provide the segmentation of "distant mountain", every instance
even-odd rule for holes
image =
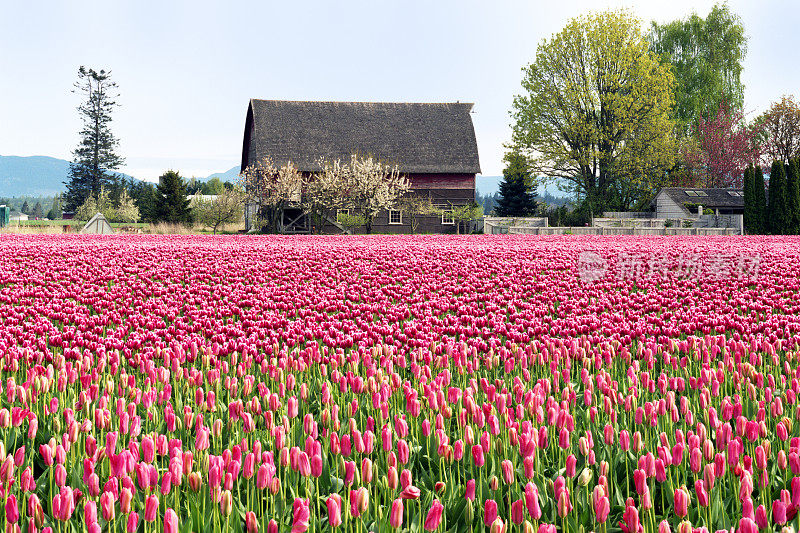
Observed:
[[[503,176],[476,176],[476,190],[483,195],[489,195],[499,192],[499,186],[503,179]],[[542,197],[546,192],[554,197],[565,197],[567,194],[559,190],[557,183],[549,183],[546,185],[540,185],[537,189],[537,194]]]
[[[64,160],[45,156],[20,157],[16,156],[0,156],[0,196],[6,197],[21,196],[52,196],[64,190],[64,182],[67,178],[69,167],[69,162]]]
[[[65,191],[64,182],[68,180],[69,162],[65,160],[46,156],[0,156],[0,197],[39,196],[52,196]],[[131,177],[120,173],[126,179]]]
[[[69,169],[69,162],[65,160],[46,156],[32,156],[28,157],[10,156],[0,156],[0,197],[37,196],[51,196],[64,191]],[[502,176],[476,176],[476,189],[483,195],[492,194],[498,192]],[[234,181],[238,178],[240,167],[237,165],[224,172],[214,173],[198,180],[204,182],[216,177],[222,181]],[[540,186],[537,191],[540,196],[546,192],[557,197],[566,195],[559,191],[555,183],[551,183],[546,186]],[[130,177],[122,174],[126,178]]]
[[[199,178],[200,181],[207,181],[213,178],[218,178],[221,182],[229,181],[233,182],[238,178],[240,170],[240,166],[238,165],[225,172],[221,173],[215,173],[210,175],[205,178]]]

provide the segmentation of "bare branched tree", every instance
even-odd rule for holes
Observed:
[[[441,216],[442,210],[436,207],[433,203],[430,197],[411,193],[406,195],[399,200],[398,204],[401,210],[409,215],[412,234],[416,233],[419,227],[420,219],[427,216]]]

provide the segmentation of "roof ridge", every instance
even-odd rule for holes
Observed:
[[[330,100],[289,100],[271,99],[251,98],[251,101],[278,103],[297,103],[314,104],[318,103],[333,104],[378,104],[401,105],[475,105],[474,102],[463,102],[459,101],[451,102],[408,102],[374,101],[352,101]]]

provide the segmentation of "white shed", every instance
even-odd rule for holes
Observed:
[[[80,231],[83,234],[114,234],[113,228],[104,216],[98,212],[92,217]]]

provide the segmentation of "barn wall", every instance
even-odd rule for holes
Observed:
[[[474,196],[475,182],[475,174],[408,174],[411,189],[417,190],[430,189],[438,190],[467,189],[472,190]]]

